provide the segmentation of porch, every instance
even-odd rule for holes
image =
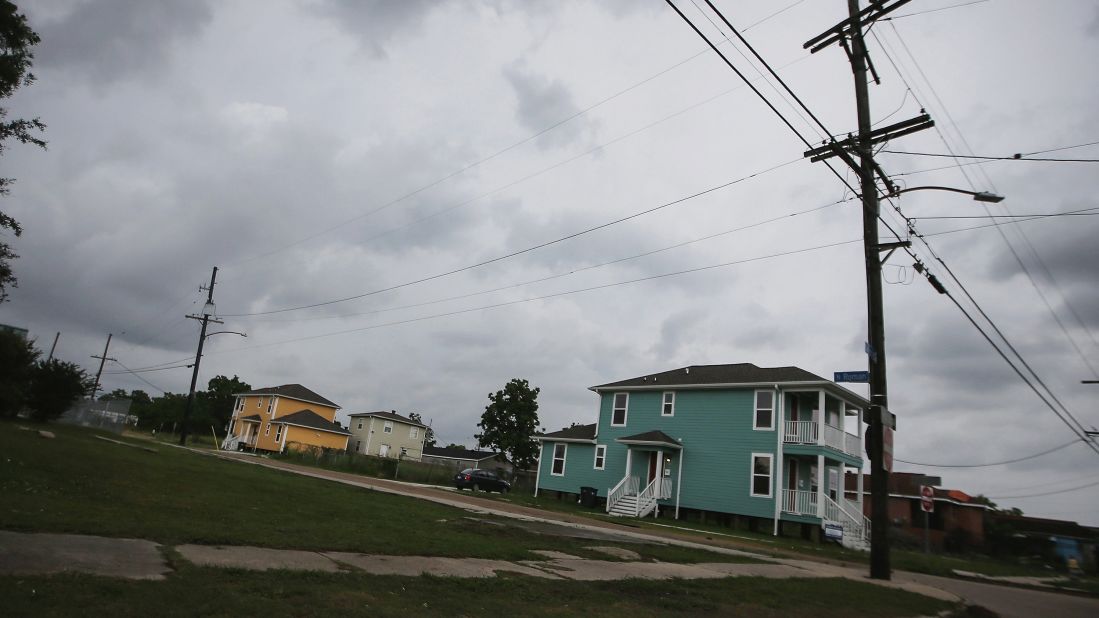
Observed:
[[[782,438],[783,444],[820,446],[858,458],[862,457],[863,413],[861,409],[823,391],[785,392]]]
[[[843,485],[847,465],[839,459],[831,459],[824,456],[787,455],[782,458],[782,488],[779,494],[779,504],[775,507],[783,519],[819,524],[827,533],[836,535],[845,547],[864,549],[869,547],[870,521],[863,514],[863,506],[861,501],[862,475],[856,468],[860,493],[858,500],[847,500]],[[776,517],[776,532],[779,517]]]
[[[632,517],[644,517],[650,514],[659,516],[660,502],[675,499],[678,512],[678,494],[674,491],[681,474],[674,482],[672,478],[673,469],[678,472],[682,469],[682,447],[677,440],[658,430],[616,439],[627,446],[624,476],[616,485],[608,490],[606,512],[612,515]]]
[[[237,428],[239,435],[232,433],[233,423],[230,424],[230,431],[222,443],[221,449],[226,450],[243,450],[256,447],[261,427],[261,420],[258,414],[252,416],[236,419]]]

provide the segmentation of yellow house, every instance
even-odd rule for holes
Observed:
[[[300,384],[288,384],[275,387],[263,388],[235,395],[236,399],[230,430],[223,447],[229,449],[249,449],[276,452],[309,446],[346,450],[350,432],[335,422],[335,415],[340,406]]]

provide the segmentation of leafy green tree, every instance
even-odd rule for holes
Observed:
[[[253,389],[249,384],[242,381],[235,374],[231,379],[223,375],[219,375],[208,381],[208,390],[203,393],[196,393],[196,405],[201,398],[205,403],[205,414],[198,418],[203,421],[199,426],[212,424],[220,430],[225,427],[232,415],[235,399],[234,394],[248,392]],[[197,405],[192,417],[196,418]]]
[[[433,429],[429,426],[426,427],[425,434],[424,447],[432,447],[436,446],[436,440]],[[412,421],[426,425],[422,419],[421,414],[413,412],[409,414],[409,417]]]
[[[466,446],[462,444],[449,443],[445,448],[450,449],[455,449],[468,450]]]
[[[40,38],[30,27],[16,5],[6,0],[0,0],[0,100],[9,98],[21,86],[28,86],[35,81],[35,76],[30,71],[33,55],[31,48],[39,42]],[[0,107],[0,155],[6,149],[8,140],[13,139],[25,144],[29,143],[45,148],[46,142],[37,136],[37,132],[44,131],[45,125],[37,118],[7,120],[7,107]],[[8,289],[18,285],[11,266],[11,260],[18,257],[7,243],[0,242],[0,304],[7,299]],[[22,232],[22,227],[15,219],[0,211],[0,231],[7,229],[18,238]],[[0,178],[0,196],[8,194],[13,178]]]
[[[127,399],[131,396],[123,389],[117,388],[109,392],[105,393],[98,398],[99,401],[106,401]]]
[[[21,411],[25,404],[34,367],[41,353],[33,347],[32,343],[12,333],[0,331],[0,417],[14,417]]]
[[[480,446],[491,448],[503,454],[514,465],[523,469],[529,469],[535,461],[538,451],[537,441],[533,437],[539,424],[537,398],[540,388],[531,389],[527,380],[515,378],[507,383],[504,389],[488,395],[490,402],[477,426],[482,430],[476,437]]]
[[[31,418],[41,421],[46,421],[58,418],[86,393],[89,387],[87,374],[74,363],[53,359],[34,363],[26,403],[31,412]]]

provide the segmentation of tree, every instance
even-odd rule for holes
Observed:
[[[479,446],[492,448],[503,454],[517,468],[528,469],[534,464],[538,451],[537,441],[533,437],[539,424],[537,398],[540,388],[531,389],[527,380],[515,378],[507,383],[504,389],[488,395],[490,403],[486,408],[478,425],[482,432],[476,435]]]
[[[232,415],[236,400],[234,394],[248,392],[253,389],[249,384],[242,381],[235,374],[231,379],[223,375],[219,375],[208,381],[208,390],[204,393],[196,393],[196,400],[201,399],[205,400],[207,420],[211,421],[219,428],[225,427]]]
[[[420,414],[414,412],[409,414],[409,419],[415,422],[426,425],[424,447],[432,447],[436,446],[436,441],[433,429],[425,423],[424,423]]]
[[[466,446],[461,444],[450,443],[444,448],[449,449],[453,449],[468,450]]]
[[[79,367],[73,363],[52,359],[35,363],[31,376],[26,403],[31,412],[31,418],[41,421],[53,420],[59,417],[84,395],[89,387],[89,376]]]
[[[30,70],[33,54],[30,49],[39,42],[40,38],[28,25],[25,15],[20,14],[16,5],[6,0],[0,0],[0,100],[9,98],[21,86],[28,86],[36,80]],[[0,107],[0,154],[2,154],[9,139],[14,139],[24,144],[29,143],[45,148],[47,142],[36,136],[36,132],[43,131],[46,126],[37,118],[7,120],[7,107]],[[0,304],[7,299],[8,289],[17,285],[10,261],[18,257],[7,243],[0,242]],[[0,211],[0,230],[8,229],[17,237],[22,234],[22,227],[15,219]],[[10,178],[0,178],[0,196],[7,195],[14,180]]]
[[[19,336],[9,332],[0,332],[0,417],[14,417],[21,411],[25,404],[35,364],[40,355],[39,351],[35,349],[32,343]]]

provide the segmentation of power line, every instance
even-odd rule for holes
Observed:
[[[955,154],[934,153],[890,150],[885,150],[881,152],[892,154],[965,159],[996,160],[1005,160],[1039,162],[1061,162],[1084,163],[1099,163],[1099,159],[1063,158],[1042,158],[1026,157],[1020,153],[1010,156],[955,155]]]
[[[988,0],[971,0],[973,1],[953,5],[930,9],[899,15],[888,17],[883,17],[878,21],[890,21],[898,19],[931,13],[959,8],[965,7],[990,1]]]
[[[658,248],[640,253],[614,259],[530,280],[454,296],[357,313],[299,318],[256,320],[264,322],[297,322],[315,320],[343,319],[416,308],[479,296],[548,281],[652,255],[745,230],[815,212],[847,202],[854,198],[844,198],[824,205],[785,214]]]
[[[131,374],[136,377],[143,382],[156,390],[166,394],[165,390],[149,381],[139,374],[139,373],[132,371],[117,359],[113,361],[122,366],[126,371],[124,372]]]
[[[1071,211],[1052,213],[1029,214],[1021,215],[1017,214],[1005,215],[973,215],[951,216],[921,216],[909,217],[909,220],[931,220],[954,219],[1023,219],[1030,220],[1043,218],[1067,216],[1094,216],[1099,213],[1091,212],[1099,209],[1099,207],[1090,207]]]
[[[1053,495],[1077,491],[1099,485],[1099,481],[1075,487],[1059,490],[1034,494],[1009,496],[1003,496],[989,497],[990,500],[1004,500],[1030,498]]]
[[[350,301],[385,292],[410,286],[478,268],[563,242],[599,230],[664,209],[725,188],[795,163],[802,159],[798,158],[772,166],[761,171],[750,174],[647,209],[594,226],[548,241],[473,264],[398,284],[350,296],[297,306],[257,312],[221,314],[225,317],[240,317],[281,313],[330,305]]]
[[[255,255],[229,263],[229,266],[235,266],[275,254],[328,233],[342,228],[349,224],[379,212],[415,196],[448,180],[486,163],[506,153],[530,142],[656,79],[708,53],[703,50],[681,60],[651,75],[597,101],[584,108],[554,122],[501,149],[465,165],[437,179],[399,196],[373,209],[298,240],[288,243],[273,251]],[[799,0],[781,9],[768,15],[749,26],[746,30],[760,25],[805,1]]]
[[[939,468],[972,468],[989,467],[1021,462],[1037,458],[1066,448],[1073,445],[1080,443],[1081,439],[1074,439],[1071,441],[1063,444],[1028,456],[995,462],[976,464],[938,464],[909,461],[894,457],[895,461],[912,465]]]

